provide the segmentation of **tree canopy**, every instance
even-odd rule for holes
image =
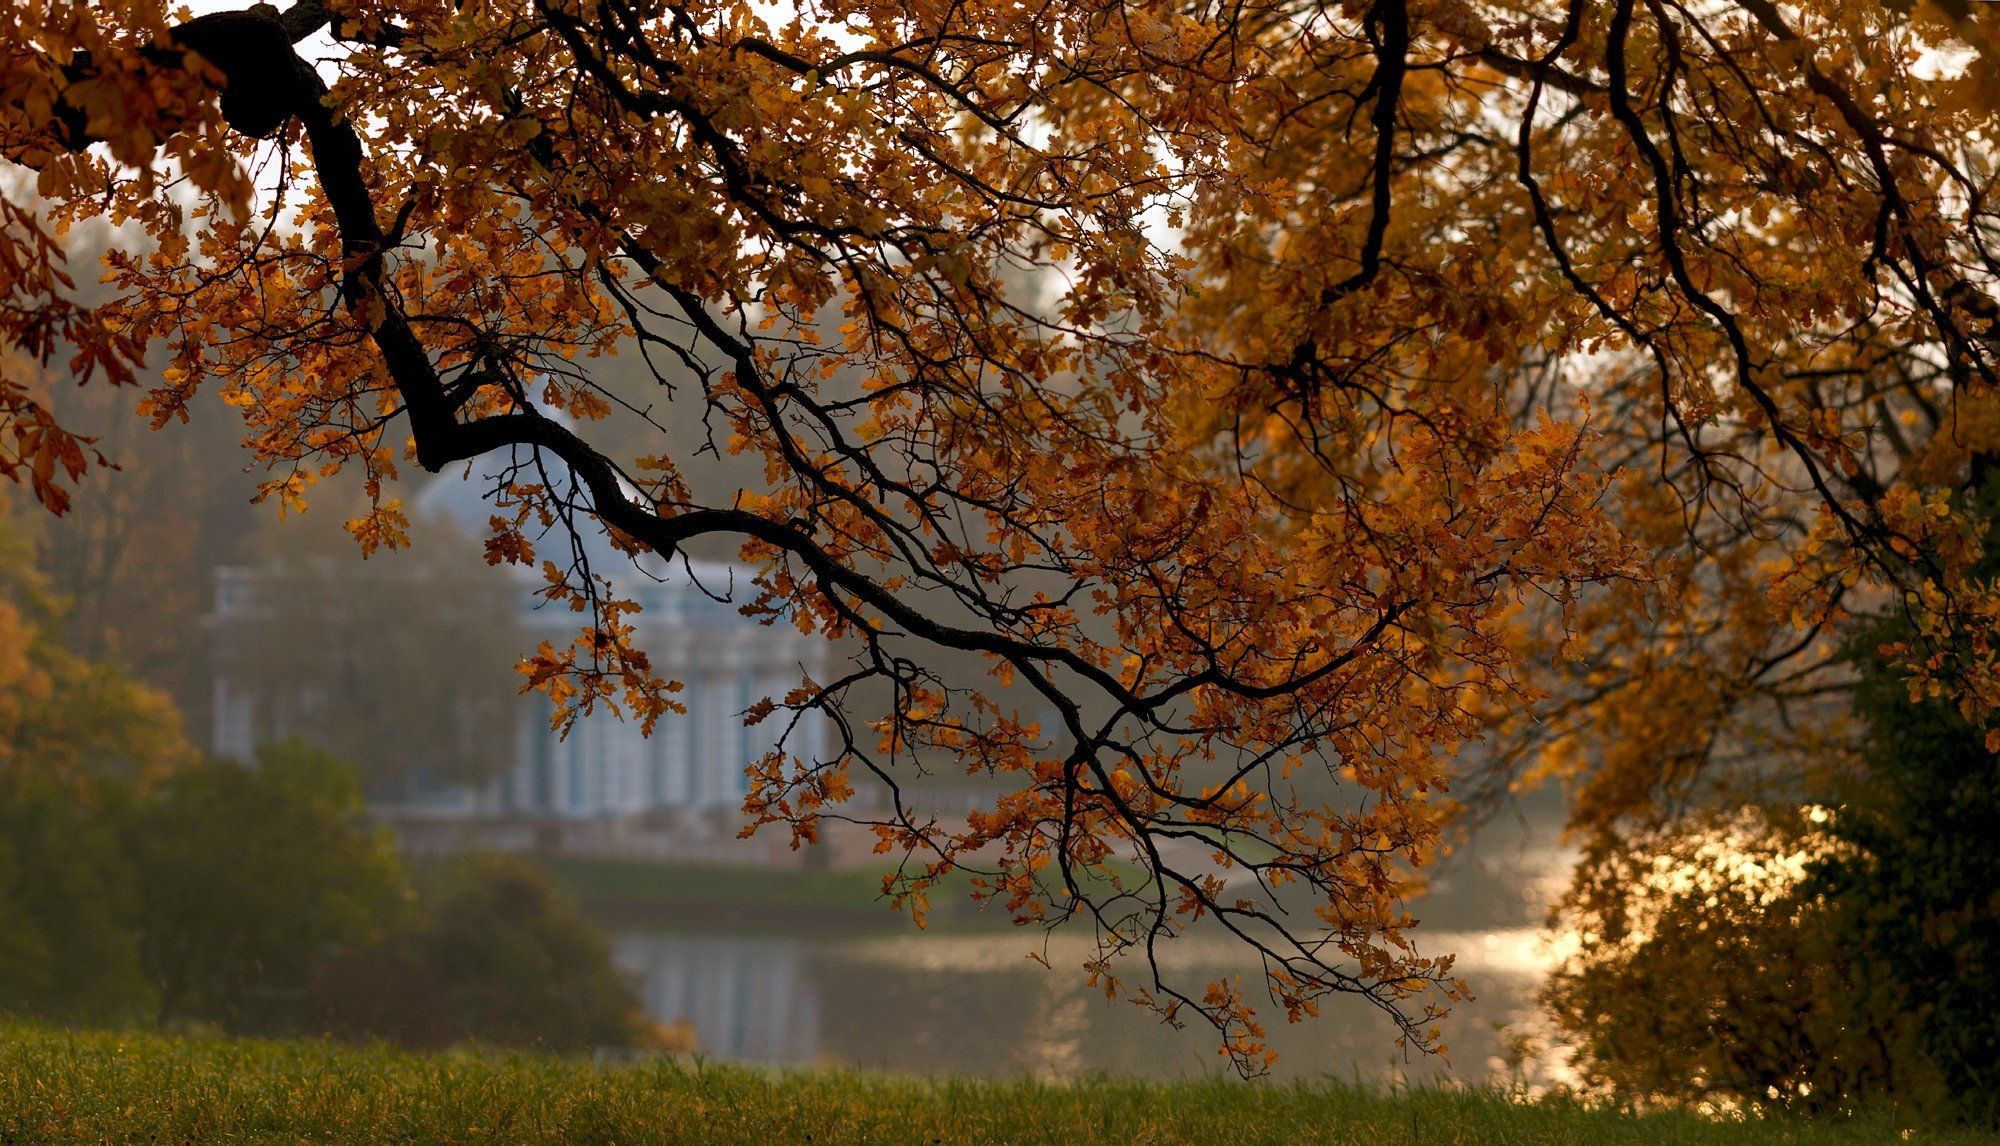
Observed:
[[[1259,1058],[1258,987],[1291,1019],[1346,991],[1398,1011],[1418,1042],[1450,961],[1417,953],[1402,893],[1440,846],[1459,749],[1492,743],[1500,776],[1567,776],[1579,826],[1607,833],[1658,820],[1700,786],[1784,780],[1767,762],[1840,730],[1807,714],[1844,680],[1837,626],[1864,607],[1909,613],[1896,670],[1981,723],[2000,702],[1983,522],[1959,494],[1990,470],[2000,424],[1994,393],[1994,22],[1978,4],[1466,0],[993,3],[336,0],[175,16],[156,0],[0,2],[0,154],[35,174],[0,198],[0,339],[93,385],[127,383],[149,349],[170,364],[141,407],[163,425],[209,388],[240,410],[274,499],[296,507],[331,473],[358,471],[372,503],[349,527],[363,551],[406,543],[398,474],[470,464],[494,480],[489,558],[536,565],[581,618],[575,644],[536,650],[525,670],[564,710],[611,703],[650,725],[675,709],[674,687],[629,640],[633,608],[570,538],[593,529],[659,561],[722,537],[762,570],[747,610],[847,642],[842,670],[749,710],[774,728],[821,708],[843,733],[836,750],[775,751],[756,767],[746,811],[807,841],[861,781],[893,786],[902,758],[941,753],[1013,784],[963,823],[922,817],[891,796],[880,843],[913,858],[897,888],[919,912],[930,879],[964,865],[1024,921],[1082,917],[1102,940],[1087,973],[1109,993],[1215,1022],[1240,1061]],[[43,376],[7,367],[0,466],[58,512],[92,449],[50,415]],[[1188,928],[1217,928],[1263,953],[1264,983],[1185,983],[1162,967],[1159,945]],[[62,260],[62,228],[93,217],[124,225],[133,241],[106,259],[107,301],[80,297]],[[608,355],[638,356],[659,384],[639,395],[601,381]],[[701,452],[760,461],[764,482],[714,481]],[[844,702],[883,687],[895,700],[879,719]]]

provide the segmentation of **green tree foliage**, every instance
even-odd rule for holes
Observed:
[[[17,767],[0,768],[0,1012],[74,1021],[122,1022],[147,1014],[155,1001],[128,922],[133,906],[127,869],[115,828],[120,792],[116,781],[69,787]]]
[[[516,858],[474,857],[444,873],[426,897],[426,909],[377,949],[355,952],[327,967],[314,989],[321,1028],[346,1037],[380,1036],[410,1047],[437,1047],[467,1040],[490,1044],[577,1051],[594,1045],[638,1045],[650,1040],[651,1032],[630,985],[613,965],[603,935],[552,889],[540,871]]]
[[[1854,703],[1868,730],[1864,766],[1849,781],[1829,834],[1843,846],[1831,851],[1801,888],[1801,894],[1845,904],[1833,942],[1844,960],[1868,964],[1915,1024],[1921,1046],[1964,1114],[2000,1123],[2000,909],[2000,759],[1986,747],[1991,724],[1973,724],[1947,699],[1914,692],[1865,642]],[[1881,633],[1885,640],[1895,637],[1894,624]]]
[[[355,769],[294,742],[260,749],[254,768],[216,761],[186,769],[171,779],[159,798],[137,810],[131,835],[142,954],[158,986],[162,1020],[212,1020],[233,1029],[272,1030],[292,1028],[306,1011],[306,989],[317,963],[345,948],[377,942],[409,904],[407,876],[387,834],[358,827],[363,808]]]
[[[322,1002],[309,989],[345,985],[357,1011],[329,1016],[322,1029],[429,1044],[466,1040],[563,1048],[642,1041],[646,1028],[630,989],[612,968],[604,938],[533,872],[515,863],[482,860],[443,882],[418,917],[408,874],[386,835],[363,825],[362,770],[295,741],[265,746],[251,766],[198,759],[182,737],[179,713],[164,693],[133,680],[110,661],[86,659],[61,638],[66,601],[49,588],[33,539],[11,525],[0,500],[0,1013],[91,1023],[204,1022],[243,1032],[304,1030]],[[332,627],[336,609],[359,610],[365,593],[409,591],[415,610],[439,606],[428,630],[405,630],[403,639],[435,639],[450,610],[482,608],[477,595],[419,575],[399,586],[365,576],[332,578],[313,620]],[[312,585],[304,576],[280,584],[297,599]]]
[[[612,964],[605,937],[524,860],[477,856],[437,873],[420,902],[388,837],[361,824],[358,769],[292,741],[260,749],[254,768],[216,761],[183,767],[145,799],[116,776],[62,782],[15,767],[0,768],[0,1013],[96,1023],[209,1023],[237,1033],[316,1033],[434,1048],[467,1041],[573,1052],[596,1045],[643,1045],[655,1037],[630,986]]]

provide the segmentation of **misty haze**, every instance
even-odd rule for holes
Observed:
[[[235,0],[0,0],[0,1141],[1702,1142],[1991,1141],[2000,1118],[2000,310],[2000,4],[1503,0],[997,3]]]

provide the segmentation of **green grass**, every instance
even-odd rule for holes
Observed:
[[[745,867],[576,858],[542,855],[534,858],[554,884],[599,918],[707,926],[722,922],[754,927],[761,922],[788,929],[892,930],[909,926],[907,915],[896,912],[881,895],[884,868],[837,870]],[[952,895],[934,894],[932,902],[951,901],[950,920],[979,923],[965,900],[969,886],[954,887]],[[1004,914],[995,912],[994,919],[1004,925]]]
[[[540,855],[534,858],[556,884],[578,898],[635,900],[692,906],[722,906],[747,903],[772,908],[832,908],[880,913],[893,925],[895,916],[879,898],[883,870],[733,867],[639,861],[585,859]]]
[[[422,1055],[314,1043],[182,1038],[127,1033],[75,1033],[0,1025],[0,1142],[667,1142],[1098,1143],[1146,1142],[1307,1143],[1880,1143],[1901,1138],[1892,1123],[1714,1123],[1683,1115],[1628,1116],[1561,1103],[1517,1104],[1494,1092],[1423,1091],[1388,1096],[1334,1084],[1291,1086],[1219,1081],[1163,1085],[1092,1080],[1059,1087],[1025,1082],[948,1082],[845,1073],[780,1074],[668,1061],[609,1068],[538,1056],[463,1053]],[[1917,1132],[1909,1140],[1935,1142],[1986,1140],[1940,1132]]]
[[[754,928],[761,922],[790,932],[799,928],[896,931],[909,930],[909,915],[892,910],[880,893],[888,866],[841,870],[698,865],[537,855],[533,858],[554,883],[598,919],[707,926],[722,922]],[[996,930],[1014,926],[1003,904],[980,905],[972,901],[972,875],[954,871],[929,891],[928,928],[933,931]]]

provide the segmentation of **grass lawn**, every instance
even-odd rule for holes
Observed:
[[[848,869],[778,868],[588,859],[534,853],[532,857],[558,885],[577,897],[645,900],[692,905],[718,905],[740,902],[772,907],[831,907],[884,914],[893,924],[894,914],[879,897],[885,868]]]
[[[909,927],[908,916],[891,909],[880,893],[886,868],[836,870],[718,866],[536,855],[534,859],[555,885],[596,916],[705,926],[719,921],[755,924],[762,920],[786,926],[864,930],[891,930]],[[967,887],[954,887],[954,895],[932,895],[934,905],[950,899],[951,917],[975,915],[968,904],[959,911]],[[995,912],[994,921],[1005,925],[1004,914]]]
[[[1095,1080],[1060,1087],[1022,1082],[948,1082],[845,1073],[780,1074],[667,1060],[612,1068],[538,1056],[461,1053],[424,1055],[314,1043],[181,1038],[129,1033],[76,1033],[0,1024],[0,1142],[390,1142],[763,1143],[786,1142],[976,1143],[1479,1143],[1877,1143],[1905,1140],[1894,1123],[1713,1123],[1682,1115],[1627,1116],[1560,1103],[1517,1104],[1494,1092],[1425,1091],[1389,1096],[1338,1085],[1265,1085],[1232,1080],[1162,1085]],[[1906,1140],[1932,1142],[1991,1141],[1959,1132],[1917,1131]]]
[[[802,926],[859,931],[910,931],[908,912],[896,912],[882,896],[882,881],[890,866],[851,869],[771,868],[589,859],[537,854],[532,857],[555,885],[598,918],[673,925],[708,926],[722,922],[754,928],[761,923],[792,931]],[[1004,930],[1014,927],[1003,904],[980,905],[971,901],[972,875],[955,871],[929,892],[928,928],[933,931]]]

